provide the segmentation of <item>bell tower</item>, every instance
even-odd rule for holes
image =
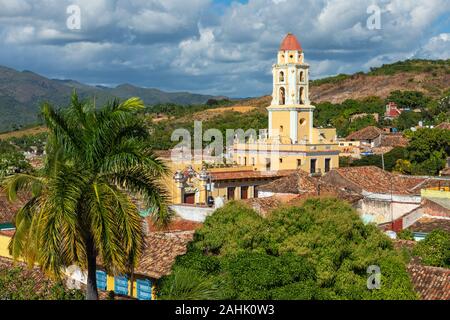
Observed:
[[[273,89],[271,106],[267,108],[269,115],[269,137],[274,138],[280,138],[281,141],[287,141],[293,144],[312,141],[313,112],[314,108],[310,103],[309,96],[309,65],[304,62],[304,53],[300,44],[295,35],[288,33],[281,44],[277,57],[277,63],[273,65]]]

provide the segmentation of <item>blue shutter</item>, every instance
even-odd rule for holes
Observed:
[[[114,290],[116,294],[123,295],[128,295],[128,278],[125,276],[116,276],[114,282]]]
[[[102,290],[106,290],[107,288],[107,276],[106,272],[98,270],[96,271],[97,285],[98,289]]]
[[[137,298],[140,300],[152,300],[152,283],[150,280],[146,279],[139,279],[136,281],[137,287]]]

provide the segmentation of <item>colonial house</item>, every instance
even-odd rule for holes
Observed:
[[[378,138],[383,132],[383,130],[374,126],[369,126],[357,131],[356,131],[352,133],[346,137],[346,141],[349,141],[360,142],[362,146],[373,147],[372,142]]]
[[[322,178],[322,180],[338,188],[355,192],[364,198],[358,203],[358,210],[365,222],[372,222],[380,224],[392,222],[420,206],[422,200],[421,193],[421,189],[425,183],[433,184],[438,183],[434,178],[405,176],[393,174],[374,166],[368,166],[366,167],[353,167],[333,169]]]
[[[386,119],[393,120],[399,117],[401,114],[403,110],[399,109],[396,103],[394,102],[389,102],[386,106],[386,111],[384,117]]]
[[[372,126],[367,127],[352,133],[346,137],[345,141],[354,144],[358,144],[360,148],[362,153],[367,152],[377,154],[389,152],[391,150],[396,147],[406,147],[409,143],[408,139],[404,137],[402,133],[396,133],[386,132],[379,128]]]
[[[172,267],[177,257],[186,253],[188,243],[192,241],[195,230],[202,225],[176,218],[166,230],[162,231],[157,230],[150,224],[151,231],[145,237],[145,244],[143,252],[137,266],[131,274],[121,275],[108,274],[102,266],[102,262],[99,258],[97,264],[97,286],[103,299],[107,297],[107,292],[113,292],[118,298],[132,298],[140,300],[153,300],[157,299],[155,287],[156,289],[159,279],[171,273]],[[64,270],[67,285],[71,288],[84,289],[87,279],[86,273],[81,271],[77,266],[71,266]],[[15,231],[11,230],[5,231],[0,229],[0,270],[3,266],[13,266],[13,261],[8,250],[8,245],[12,236]],[[42,280],[46,278],[37,266],[26,272]],[[19,265],[27,266],[19,261]]]

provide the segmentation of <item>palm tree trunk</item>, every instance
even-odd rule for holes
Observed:
[[[96,252],[94,244],[92,237],[88,237],[86,244],[86,249],[88,268],[88,272],[86,292],[86,300],[98,300],[98,295],[96,275]]]

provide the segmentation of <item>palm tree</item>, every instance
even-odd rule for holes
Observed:
[[[16,232],[9,245],[10,252],[15,258],[22,257],[31,265],[37,263],[50,274],[60,278],[63,267],[77,265],[87,272],[86,300],[98,300],[96,280],[97,258],[109,274],[127,274],[137,263],[144,242],[141,219],[131,196],[138,195],[152,209],[154,221],[159,224],[167,224],[172,215],[167,206],[166,192],[160,181],[168,173],[168,169],[153,153],[147,141],[148,133],[143,124],[136,116],[136,112],[143,108],[143,102],[135,97],[122,103],[114,101],[99,109],[91,103],[81,102],[74,92],[69,108],[60,111],[46,103],[41,109],[44,120],[49,130],[45,168],[36,174],[17,174],[4,179],[2,186],[10,201],[14,201],[19,192],[27,192],[31,198],[15,215]]]

